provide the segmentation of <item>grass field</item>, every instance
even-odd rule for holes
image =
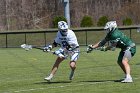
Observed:
[[[136,55],[133,57],[130,63],[131,64],[132,74],[134,81],[133,83],[124,83],[116,82],[114,81],[118,80],[123,77],[123,73],[119,67],[116,62],[119,51],[119,49],[118,48],[115,52],[109,51],[105,52],[97,51],[92,51],[94,52],[88,54],[86,53],[81,53],[79,59],[77,63],[77,67],[74,80],[72,82],[68,79],[70,71],[69,65],[68,63],[69,59],[65,60],[60,66],[60,67],[51,83],[46,83],[48,82],[44,81],[44,77],[49,73],[56,58],[56,56],[49,53],[46,53],[36,49],[34,49],[30,51],[26,51],[22,49],[18,48],[4,48],[0,49],[0,93],[140,93],[140,63],[139,58],[140,46],[138,46]],[[85,49],[86,48],[82,47],[81,50]]]

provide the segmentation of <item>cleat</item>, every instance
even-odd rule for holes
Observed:
[[[50,82],[51,80],[51,78],[47,77],[43,79],[47,81]]]
[[[71,71],[69,78],[69,80],[72,80],[74,77],[74,71]]]
[[[43,79],[49,82],[52,80],[53,76],[51,75]]]
[[[120,82],[124,83],[132,83],[133,82],[132,78],[126,78]]]

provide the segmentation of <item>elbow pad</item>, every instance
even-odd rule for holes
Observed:
[[[99,42],[99,47],[103,46],[104,45],[106,44],[104,43],[108,42],[104,39],[103,40]]]
[[[57,47],[57,44],[54,39],[53,45],[56,47]]]

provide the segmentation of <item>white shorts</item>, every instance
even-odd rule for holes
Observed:
[[[131,52],[128,50],[126,50],[124,54],[123,58],[127,58],[129,61],[132,57]]]
[[[61,49],[56,50],[54,54],[55,54],[59,57],[64,57],[65,59],[69,56],[70,57],[70,61],[77,61],[79,57],[79,53],[80,53],[79,49],[78,49],[71,51],[65,49],[59,48]]]

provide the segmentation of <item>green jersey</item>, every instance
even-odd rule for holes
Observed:
[[[110,32],[106,35],[105,40],[106,41],[110,41],[110,43],[116,43],[116,47],[119,48],[123,49],[123,50],[129,47],[134,47],[135,45],[135,43],[123,33],[119,30],[117,29],[115,30]]]

